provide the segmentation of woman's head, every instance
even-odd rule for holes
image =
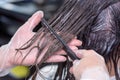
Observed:
[[[76,36],[78,36],[79,39],[82,40],[83,44],[81,47],[82,48],[89,49],[93,49],[106,58],[106,62],[111,60],[116,62],[115,64],[116,67],[117,65],[117,61],[118,60],[120,55],[118,52],[120,44],[120,39],[118,33],[119,35],[120,25],[119,27],[120,21],[119,23],[120,18],[116,17],[117,16],[119,15],[119,8],[118,8],[115,6],[110,6],[113,4],[117,1],[120,1],[118,0],[65,0],[63,4],[56,15],[51,19],[50,19],[49,23],[53,28],[67,43],[71,40]],[[18,52],[25,49],[29,49],[30,51],[27,53],[29,54],[31,50],[35,48],[38,49],[37,55],[37,59],[39,57],[44,49],[46,49],[46,47],[47,45],[47,50],[46,50],[45,55],[39,64],[41,65],[44,61],[56,51],[63,48],[63,45],[52,35],[50,33],[44,26],[42,27],[41,27],[33,37],[32,39],[31,39],[24,45],[19,49],[18,48]],[[74,78],[70,76],[72,75],[66,75],[65,74],[64,79],[69,78],[69,79]],[[68,62],[66,62],[65,65],[60,65],[63,67],[69,67]],[[61,76],[62,71],[61,70],[60,74],[56,75],[57,76]],[[44,38],[45,40],[46,41],[42,42]],[[61,69],[65,71],[63,68]],[[119,6],[118,3],[117,6]],[[66,73],[69,74],[69,73],[70,72]]]
[[[107,63],[109,62],[112,64],[109,64],[109,68],[110,70],[111,66],[114,67],[115,71],[115,75],[120,76],[120,74],[118,72],[118,65],[120,58],[120,51],[119,53],[120,47],[120,35],[119,37],[120,33],[120,18],[119,13],[120,15],[120,8],[119,10],[120,4],[120,2],[117,3],[112,5],[107,8],[101,12],[97,18],[96,19],[94,23],[89,30],[90,32],[84,36],[85,38],[83,42],[84,44],[83,43],[83,48],[89,49],[93,49],[98,52],[98,53],[104,57]],[[117,77],[117,80],[119,80],[120,78],[120,77]],[[112,65],[113,62],[113,66]]]

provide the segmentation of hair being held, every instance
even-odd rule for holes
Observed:
[[[65,0],[63,4],[54,17],[48,21],[50,26],[57,32],[60,37],[68,43],[76,36],[81,40],[83,44],[80,48],[88,49],[92,49],[94,50],[104,57],[106,61],[106,63],[110,62],[111,63],[110,66],[113,63],[115,71],[116,79],[116,80],[120,80],[120,75],[118,72],[118,66],[117,66],[120,60],[120,15],[119,17],[120,11],[119,7],[120,3],[119,0]],[[43,62],[44,63],[48,58],[54,54],[54,52],[58,51],[62,49],[63,49],[63,45],[56,39],[46,27],[42,26],[30,40],[18,49],[16,55],[19,53],[22,53],[22,51],[27,50],[28,52],[27,51],[28,54],[24,57],[23,62],[28,55],[29,55],[32,50],[37,49],[37,54],[36,59],[35,61],[37,70],[39,70],[39,66],[40,68]],[[57,80],[75,80],[73,75],[69,73],[69,69],[71,66],[70,62],[68,59],[66,62],[58,64],[58,69],[54,79],[55,80],[59,77],[59,79]],[[38,60],[41,55],[42,57],[43,58],[39,61],[39,65],[38,63]]]

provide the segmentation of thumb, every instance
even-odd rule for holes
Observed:
[[[39,23],[44,15],[43,11],[37,11],[37,12],[33,14],[31,18],[29,18],[27,22],[22,26],[21,26],[20,30],[27,30],[32,32],[32,31]]]
[[[75,66],[79,65],[80,61],[81,60],[76,60],[73,62],[73,66]]]
[[[72,66],[69,70],[70,73],[73,74],[73,68]]]

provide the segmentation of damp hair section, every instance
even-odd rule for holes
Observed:
[[[119,0],[64,0],[64,2],[60,9],[57,12],[48,22],[49,24],[63,40],[67,43],[69,43],[76,35],[83,43],[83,45],[79,47],[85,49],[93,49],[105,58],[106,63],[110,62],[111,64],[114,63],[113,66],[115,70],[116,80],[120,80],[120,73],[118,73],[118,65],[120,57],[120,15],[119,17],[120,12],[119,8],[120,3]],[[31,39],[18,49],[16,49],[16,54],[21,53],[25,50],[27,50],[28,51],[26,56],[24,57],[23,62],[27,56],[28,55],[30,54],[33,49],[37,49],[37,54],[35,62],[36,64],[36,71],[33,77],[33,80],[35,80],[35,77],[38,72],[40,68],[49,57],[53,55],[56,51],[63,49],[64,46],[57,40],[45,26],[42,26]],[[72,65],[70,61],[68,59],[67,61],[62,63],[58,63],[58,68],[55,75],[54,80],[75,80],[74,76],[73,75],[69,73],[69,69]],[[38,58],[43,54],[45,54],[40,58],[42,58],[39,62],[39,64],[37,64],[38,60],[37,62]]]

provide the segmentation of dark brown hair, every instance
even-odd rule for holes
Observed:
[[[67,43],[71,41],[75,36],[78,36],[78,40],[79,38],[83,43],[83,45],[79,48],[88,49],[93,49],[105,58],[106,62],[113,62],[115,71],[116,79],[116,80],[120,80],[119,74],[118,71],[118,64],[120,57],[119,50],[120,52],[120,18],[119,13],[120,15],[119,4],[119,0],[64,0],[64,2],[60,9],[59,9],[57,14],[51,19],[49,20],[49,24]],[[53,55],[53,53],[63,48],[63,46],[43,25],[32,38],[20,48],[18,50],[17,48],[17,53],[20,52],[22,52],[22,50],[29,49],[29,51],[27,55],[26,56],[35,48],[37,48],[38,49],[36,61],[37,61],[37,59],[41,54],[43,50],[47,49],[43,58],[37,66],[37,68],[42,65],[43,62],[49,57]],[[67,62],[62,63],[58,63],[58,69],[54,79],[61,80],[74,80],[74,79],[73,75],[69,73],[69,69],[71,65],[69,64],[69,60],[65,61]]]

